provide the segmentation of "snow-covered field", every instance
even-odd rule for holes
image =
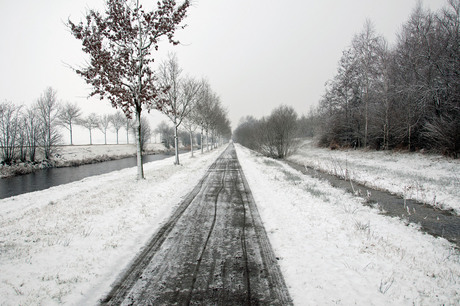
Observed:
[[[273,247],[277,256],[295,305],[460,305],[460,254],[448,241],[422,233],[412,226],[407,226],[399,219],[382,216],[377,210],[361,204],[362,200],[333,187],[326,182],[307,176],[278,161],[259,156],[248,150],[238,146],[237,153]]]
[[[63,162],[66,161],[70,161],[92,159],[97,158],[103,156],[111,156],[109,157],[119,156],[119,157],[132,155],[136,154],[136,144],[120,144],[118,145],[85,145],[63,146],[58,150],[58,160]],[[146,150],[151,151],[161,152],[165,150],[164,144],[159,143],[155,144],[151,143],[146,144]]]
[[[361,200],[316,179],[305,176],[279,162],[259,156],[238,146],[237,153],[252,191],[291,294],[296,305],[360,304],[435,305],[444,304],[458,305],[460,301],[460,253],[446,240],[426,235],[394,218],[379,215],[377,210],[361,205]],[[174,166],[172,158],[145,164],[146,181],[137,182],[135,168],[121,170],[36,192],[0,200],[0,305],[58,304],[83,305],[96,304],[140,249],[172,212],[182,199],[196,184],[223,148],[192,158],[187,153],[181,158],[182,166]]]
[[[453,209],[460,215],[460,160],[454,160],[438,155],[415,153],[400,153],[387,151],[339,150],[332,150],[315,147],[312,140],[307,140],[302,142],[298,150],[289,160],[344,177],[345,176],[368,186],[388,191],[406,198],[414,199],[442,209]]]
[[[191,158],[189,154],[181,154],[182,166],[173,166],[173,157],[149,163],[144,166],[146,181],[136,181],[136,168],[130,168],[102,175],[90,177],[80,181],[54,187],[49,189],[0,200],[0,305],[50,305],[63,303],[77,305],[92,305],[107,292],[118,275],[130,262],[138,251],[169,216],[185,195],[196,185],[212,162],[217,158],[221,149]]]

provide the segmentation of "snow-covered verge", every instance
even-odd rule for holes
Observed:
[[[237,145],[237,153],[276,255],[280,258],[279,263],[295,305],[434,305],[460,305],[460,254],[449,241],[424,234],[412,225],[408,226],[397,218],[391,218],[379,214],[378,210],[362,205],[362,200],[330,185],[326,182],[304,175],[281,162],[264,157]]]
[[[415,153],[402,153],[387,151],[339,150],[333,150],[316,147],[311,139],[302,142],[296,153],[289,158],[289,160],[333,174],[352,179],[368,186],[388,191],[406,198],[414,199],[441,209],[453,209],[460,215],[460,160],[454,160],[439,155]]]
[[[95,158],[106,155],[107,156],[130,156],[136,154],[136,144],[121,144],[117,145],[85,145],[63,146],[58,149],[57,159],[61,161],[70,161],[90,159]],[[149,142],[146,146],[146,151],[151,152],[162,152],[166,150],[163,144],[159,143],[154,144]]]
[[[178,205],[184,197],[196,184],[224,147],[202,155],[196,153],[194,158],[190,158],[190,153],[181,155],[182,166],[173,166],[173,157],[149,163],[144,165],[146,180],[136,181],[136,168],[130,168],[102,175],[87,178],[80,181],[54,187],[49,189],[0,200],[0,305],[51,305],[55,304],[92,305],[108,291],[118,275],[128,265],[135,255]]]
[[[11,165],[0,165],[0,177],[5,177],[30,173],[39,169],[54,167],[62,167],[75,166],[110,160],[118,159],[136,155],[136,144],[120,144],[118,145],[84,145],[58,146],[52,160],[50,161],[40,161],[43,157],[39,150],[37,150],[37,162],[22,162]],[[163,144],[154,144],[150,143],[146,144],[145,153],[148,154],[161,153],[167,151]]]

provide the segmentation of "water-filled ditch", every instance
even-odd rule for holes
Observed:
[[[290,161],[286,161],[287,164],[305,174],[321,179],[329,181],[332,186],[344,189],[348,192],[360,195],[367,199],[366,203],[373,206],[377,205],[383,214],[395,217],[399,217],[411,223],[420,224],[421,230],[434,236],[444,238],[460,247],[460,217],[451,211],[440,210],[431,206],[409,199],[405,199],[400,196],[385,191],[374,189],[356,182],[339,178],[339,177],[304,166]]]

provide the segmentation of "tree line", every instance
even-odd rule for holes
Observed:
[[[6,102],[0,103],[0,146],[2,163],[9,164],[19,158],[22,162],[26,160],[35,161],[37,150],[39,146],[43,149],[44,159],[50,159],[56,144],[60,141],[61,137],[57,129],[57,101],[55,91],[49,88],[37,99],[36,103],[29,108],[25,108],[21,106],[17,106],[11,102]]]
[[[99,115],[92,113],[83,118],[81,108],[75,103],[60,103],[57,98],[57,93],[53,88],[49,87],[43,93],[31,106],[16,105],[7,101],[0,103],[0,158],[4,164],[10,164],[15,160],[36,162],[38,150],[42,151],[44,160],[50,160],[57,147],[55,146],[62,144],[62,135],[58,127],[64,127],[70,132],[70,144],[73,145],[73,130],[76,124],[85,127],[89,132],[89,139],[91,145],[92,143],[92,130],[99,129],[104,135],[106,145],[107,143],[106,138],[109,127],[113,126],[117,135],[117,145],[118,143],[118,133],[121,127],[126,127],[127,134],[132,128],[132,122],[127,118],[122,113],[118,112],[112,115]]]
[[[397,43],[391,48],[385,38],[377,34],[371,21],[366,21],[363,30],[354,36],[350,46],[344,50],[339,62],[336,75],[326,83],[325,92],[317,107],[311,109],[309,113],[299,118],[292,107],[283,105],[272,111],[271,115],[260,119],[249,116],[241,119],[233,135],[234,140],[265,155],[276,158],[283,158],[295,150],[295,137],[316,137],[320,146],[335,148],[344,147],[381,149],[434,150],[450,156],[458,157],[460,148],[460,0],[448,0],[448,5],[439,12],[433,12],[423,9],[419,2],[397,36]]]
[[[283,105],[274,109],[269,116],[259,119],[249,116],[242,118],[233,133],[233,140],[249,148],[257,151],[267,156],[275,158],[284,158],[290,154],[295,147],[295,139],[298,135],[303,117],[299,120],[296,111],[290,106]]]
[[[51,88],[47,89],[40,99],[29,109],[18,107],[8,101],[0,105],[0,113],[2,158],[4,163],[10,163],[17,158],[34,161],[38,146],[44,149],[44,159],[50,159],[54,150],[61,139],[56,127],[61,125],[69,130],[71,145],[73,126],[77,124],[88,128],[91,145],[93,129],[100,129],[106,138],[108,129],[111,124],[116,131],[118,144],[118,132],[123,125],[127,132],[131,129],[135,133],[137,151],[138,179],[144,178],[142,162],[142,153],[144,145],[152,132],[146,119],[140,115],[153,110],[158,110],[167,116],[173,124],[176,153],[176,164],[179,164],[178,145],[178,131],[181,126],[189,132],[192,151],[193,149],[193,135],[196,129],[200,129],[200,142],[203,152],[203,140],[205,136],[207,149],[212,148],[225,138],[230,139],[231,131],[226,109],[222,105],[218,96],[211,88],[207,80],[198,80],[183,74],[176,57],[172,55],[155,70],[152,52],[158,50],[160,38],[165,37],[174,45],[180,43],[173,37],[177,28],[183,28],[182,22],[190,5],[190,1],[186,0],[180,5],[173,0],[160,0],[152,10],[148,11],[143,8],[139,0],[127,3],[121,0],[107,0],[104,14],[89,9],[83,21],[75,23],[68,19],[67,25],[72,35],[82,43],[82,50],[90,57],[85,66],[72,69],[93,87],[90,96],[97,96],[110,102],[114,108],[120,109],[124,115],[119,112],[112,116],[99,116],[93,113],[82,119],[80,108],[73,103],[58,107],[56,92]],[[34,128],[26,128],[26,123]]]
[[[200,139],[201,151],[203,154],[203,139],[205,138],[207,150],[216,146],[223,138],[230,139],[231,133],[231,129],[227,111],[222,105],[219,97],[212,89],[209,83],[206,79],[198,80],[190,76],[184,74],[174,53],[170,53],[167,59],[160,64],[158,75],[159,82],[162,87],[168,89],[165,93],[165,98],[169,103],[165,104],[161,111],[168,117],[172,125],[173,135],[173,146],[175,149],[175,163],[179,164],[178,144],[179,138],[179,129],[181,128],[188,133],[192,157],[194,144],[193,142],[195,130],[200,129]],[[163,135],[165,143],[169,145],[168,134],[169,136],[167,124],[163,124],[158,127],[158,131]]]
[[[29,107],[8,102],[0,102],[0,159],[5,164],[10,164],[17,160],[35,162],[37,158],[37,151],[42,152],[45,160],[51,159],[56,150],[56,146],[62,144],[63,139],[59,127],[65,128],[69,133],[70,144],[73,145],[73,132],[76,125],[86,128],[89,133],[89,145],[93,144],[92,137],[94,130],[100,130],[104,136],[104,144],[107,144],[107,133],[112,128],[116,135],[116,143],[119,144],[119,131],[123,128],[126,132],[126,143],[129,143],[129,134],[136,134],[135,122],[120,111],[113,114],[106,114],[100,115],[93,113],[83,116],[82,110],[77,103],[63,103],[58,101],[56,91],[50,87]],[[154,131],[150,126],[149,122],[145,117],[141,118],[142,123],[140,143],[143,151],[153,133],[158,133],[166,147],[178,148],[179,127],[182,131],[182,143],[190,146],[193,154],[194,139],[200,144],[202,153],[205,143],[207,149],[216,147],[224,138],[228,140],[231,136],[231,129],[226,109],[222,105],[219,98],[212,90],[206,80],[197,81],[187,76],[184,82],[180,79],[175,80],[176,84],[175,92],[179,96],[174,103],[175,111],[164,107],[163,112],[174,124],[174,128],[162,121]],[[172,64],[178,66],[177,58],[172,53],[169,58],[162,63],[163,66]],[[195,85],[194,93],[186,93]],[[180,162],[176,154],[176,163]],[[200,133],[195,134],[198,128]],[[169,81],[164,79],[165,84]]]
[[[449,0],[447,6],[437,13],[426,10],[419,3],[402,27],[394,46],[390,47],[384,38],[376,33],[371,22],[367,21],[362,32],[355,35],[349,47],[345,49],[339,62],[337,72],[333,79],[327,82],[325,93],[316,112],[312,115],[320,125],[318,131],[320,145],[332,147],[367,147],[375,149],[386,149],[402,148],[410,150],[425,149],[440,151],[445,154],[458,157],[460,144],[460,0]]]

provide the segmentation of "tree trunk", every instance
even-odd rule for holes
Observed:
[[[201,136],[200,134],[201,140],[200,142],[201,146],[201,153],[203,154],[204,153],[203,150],[203,127],[201,127]]]
[[[388,103],[387,101],[387,106],[385,112],[385,117],[384,134],[384,150],[389,150],[389,110]]]
[[[366,148],[368,144],[368,90],[369,90],[367,86],[365,98],[365,125],[364,142],[364,147]],[[370,85],[366,85],[368,86]]]
[[[70,136],[70,144],[73,145],[72,132],[72,123],[69,124]]]
[[[91,129],[89,129],[90,137],[90,145],[92,145],[92,133]]]
[[[409,122],[408,129],[408,150],[410,153],[411,149],[411,126]]]
[[[194,153],[193,148],[193,134],[191,130],[190,132],[190,136],[191,152],[191,157],[195,156],[192,154]]]
[[[141,137],[141,119],[140,121],[141,115],[141,111],[140,107],[136,107],[136,138],[137,158],[137,179],[139,180],[144,179],[144,174],[143,169],[142,158]]]
[[[45,155],[45,159],[48,160],[50,159],[51,155],[51,119],[49,115],[47,119],[46,130],[46,139],[47,137],[45,144],[46,142]],[[51,113],[51,110],[50,111]]]
[[[180,164],[179,161],[178,143],[178,127],[175,123],[174,134],[175,152],[175,165],[179,165]]]

